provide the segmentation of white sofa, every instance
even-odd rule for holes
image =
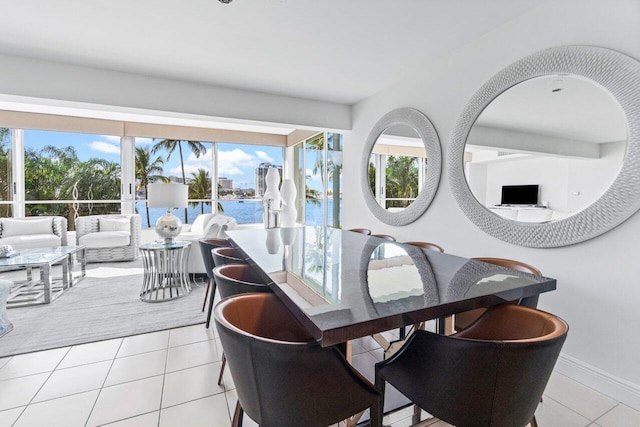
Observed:
[[[130,215],[98,215],[78,217],[76,221],[76,244],[86,246],[86,262],[92,262],[130,261],[138,258],[138,249],[140,240],[141,226],[140,216],[136,214]]]
[[[14,218],[4,218],[0,219],[0,245],[11,245],[14,250],[49,247],[64,246],[68,246],[67,235],[67,219],[59,216],[34,216],[36,217]]]
[[[192,224],[183,225],[181,232],[176,239],[189,241],[193,242],[190,249],[187,264],[187,272],[193,274],[206,274],[205,268],[198,241],[203,238],[226,238],[225,231],[237,228],[237,223],[235,219],[231,217],[219,214],[199,214]]]

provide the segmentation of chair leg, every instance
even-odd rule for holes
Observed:
[[[208,329],[210,325],[215,295],[216,289],[216,285],[215,281],[212,281],[211,288],[209,296],[209,303],[207,316],[206,323],[206,328]]]
[[[535,415],[534,415],[530,422],[530,426],[533,427],[538,427],[537,421],[535,417]]]
[[[220,385],[222,382],[223,375],[226,364],[226,357],[223,352],[222,358],[221,367],[217,384]]]
[[[211,284],[211,280],[209,277],[207,285],[203,302],[202,311],[203,313],[205,310],[205,309],[208,298],[207,299],[210,290]]]
[[[240,401],[238,401],[236,406],[232,423],[232,427],[242,427],[243,423],[243,414],[244,412],[239,402]]]
[[[383,419],[383,401],[381,396],[376,403],[370,407],[370,416],[369,427],[383,427],[382,421]]]

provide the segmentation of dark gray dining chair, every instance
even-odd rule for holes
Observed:
[[[491,427],[537,425],[534,414],[547,384],[567,335],[568,325],[559,317],[539,310],[513,304],[505,304],[489,308],[484,315],[462,332],[449,336],[419,330],[412,334],[402,348],[390,358],[376,364],[376,387],[384,396],[385,384],[389,383],[419,407],[443,421],[458,426],[482,426]]]
[[[321,347],[274,294],[254,293],[234,296],[221,301],[215,306],[214,319],[236,388],[238,399],[232,422],[233,427],[241,427],[244,412],[262,427],[324,427],[337,423],[370,408],[370,427],[382,427],[382,402],[380,392],[346,361],[343,354],[334,347]]]
[[[230,263],[220,265],[214,268],[213,273],[218,287],[218,291],[222,299],[236,295],[246,293],[271,293],[272,290],[257,273],[255,269],[245,263],[242,264]],[[221,360],[221,367],[218,380],[218,385],[222,384],[223,375],[226,364],[226,353],[223,353]],[[218,257],[219,263],[221,258],[220,254],[214,254]],[[221,248],[212,251],[212,254],[217,251]]]
[[[208,295],[211,294],[210,302],[213,302],[216,290],[216,285],[213,274],[214,265],[211,250],[220,247],[230,247],[230,243],[227,239],[211,238],[206,238],[204,239],[199,239],[198,241],[208,280],[203,303],[202,310],[204,312],[208,299],[209,301]],[[206,327],[209,328],[210,322],[210,315],[212,307],[210,303],[209,314],[207,318]]]

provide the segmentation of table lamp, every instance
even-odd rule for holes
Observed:
[[[177,216],[173,215],[172,210],[178,208],[186,208],[188,205],[188,185],[181,184],[161,183],[152,183],[148,185],[147,206],[150,208],[166,208],[167,212],[157,220],[155,230],[158,235],[165,240],[165,244],[171,244],[180,233],[182,224],[180,220]]]

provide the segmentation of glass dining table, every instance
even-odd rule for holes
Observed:
[[[244,253],[248,262],[262,275],[264,280],[295,316],[311,333],[321,346],[337,346],[344,351],[347,359],[351,359],[350,341],[369,336],[377,337],[383,332],[436,319],[441,329],[445,318],[459,312],[521,299],[537,300],[538,295],[556,289],[555,279],[525,273],[479,261],[444,253],[437,252],[358,233],[327,227],[304,226],[300,227],[226,231],[232,244]],[[394,397],[385,399],[385,412],[405,406],[409,403],[402,395]]]
[[[453,255],[424,249],[375,237],[328,227],[303,227],[227,231],[232,244],[246,254],[248,262],[255,267],[301,323],[305,325],[322,346],[330,346],[408,325],[412,325],[431,319],[440,319],[458,312],[524,298],[535,298],[541,293],[556,289],[555,279],[524,273],[487,263]]]

